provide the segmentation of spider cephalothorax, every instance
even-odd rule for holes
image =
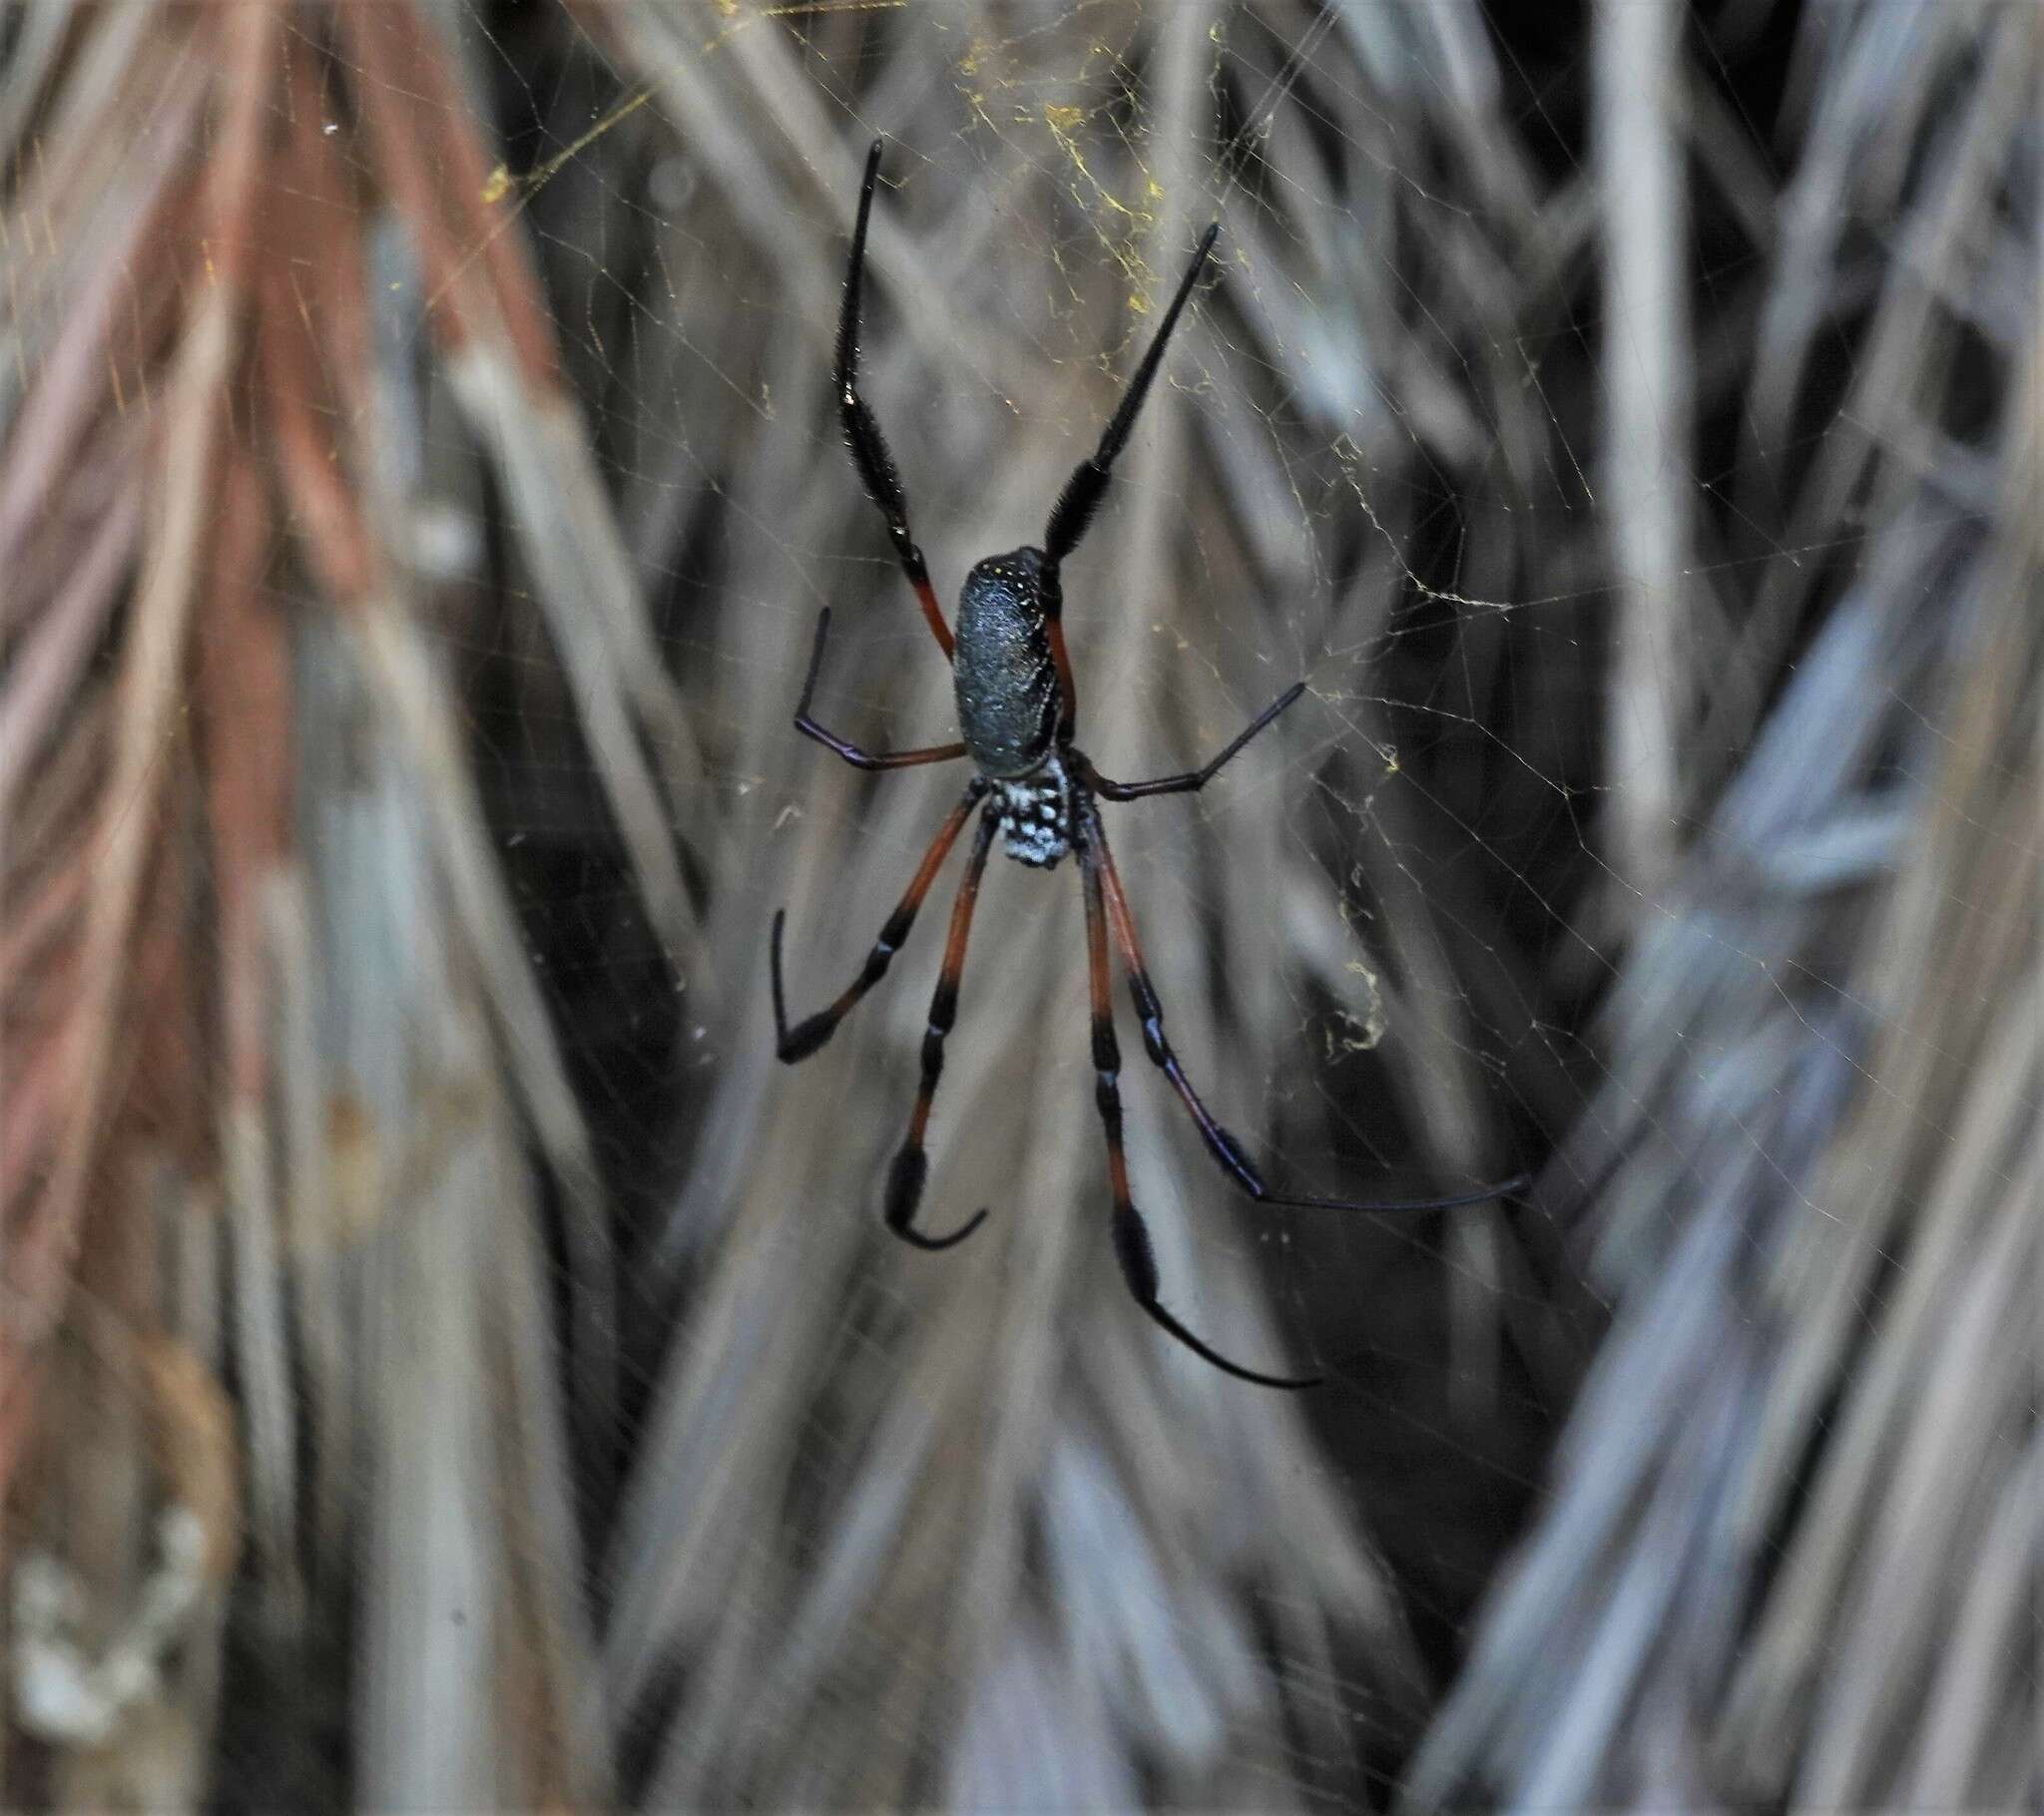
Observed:
[[[1053,751],[1029,774],[1013,779],[997,779],[993,784],[998,826],[1007,855],[1026,866],[1050,870],[1071,852],[1079,836],[1079,786]]]
[[[926,1132],[958,995],[976,896],[995,836],[1016,861],[1044,870],[1077,856],[1086,918],[1096,1101],[1107,1139],[1115,1250],[1130,1292],[1153,1321],[1214,1365],[1243,1380],[1287,1389],[1313,1383],[1251,1372],[1214,1351],[1163,1306],[1151,1238],[1131,1195],[1123,1145],[1119,1050],[1111,1009],[1109,936],[1123,959],[1148,1059],[1164,1073],[1223,1171],[1251,1197],[1272,1205],[1378,1212],[1426,1210],[1478,1203],[1518,1188],[1522,1179],[1427,1201],[1374,1202],[1274,1194],[1238,1140],[1207,1112],[1170,1045],[1096,803],[1197,790],[1304,691],[1295,682],[1203,768],[1131,784],[1105,778],[1075,744],[1076,694],[1063,633],[1061,566],[1085,533],[1220,228],[1211,225],[1094,454],[1076,468],[1052,509],[1042,548],[1027,547],[977,563],[961,589],[956,634],[944,621],[908,522],[906,500],[883,436],[857,389],[857,341],[864,248],[881,148],[876,141],[868,154],[852,239],[837,340],[836,392],[847,444],[935,640],[952,666],[961,741],[892,752],[867,752],[827,729],[809,714],[827,639],[829,613],[820,613],[795,727],[860,769],[884,770],[970,757],[976,772],[933,839],[857,977],[828,1007],[790,1026],[786,1018],[781,960],[782,912],[771,924],[770,967],[778,1056],[790,1064],[812,1055],[887,970],[947,854],[976,810],[980,819],[953,912],[922,1051],[920,1085],[904,1142],[890,1166],[883,1202],[886,1227],[916,1246],[940,1250],[966,1238],[988,1214],[984,1208],[945,1236],[924,1235],[913,1223],[927,1174]]]

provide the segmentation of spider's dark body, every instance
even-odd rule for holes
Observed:
[[[965,751],[990,788],[989,802],[1008,856],[1032,868],[1053,869],[1076,846],[1084,785],[1057,753],[1061,696],[1045,607],[1043,550],[1028,546],[975,564],[961,589],[953,662],[954,689]]]
[[[915,1246],[938,1250],[965,1239],[988,1214],[984,1209],[944,1236],[928,1236],[913,1225],[928,1171],[925,1135],[957,1003],[972,915],[994,838],[1023,865],[1046,870],[1075,855],[1080,871],[1086,919],[1096,1101],[1107,1139],[1115,1251],[1129,1290],[1145,1313],[1176,1339],[1237,1378],[1278,1388],[1312,1384],[1248,1371],[1212,1349],[1163,1306],[1152,1243],[1131,1195],[1123,1145],[1119,1050],[1111,1009],[1109,943],[1121,951],[1148,1058],[1165,1075],[1224,1172],[1251,1197],[1272,1205],[1371,1211],[1422,1210],[1479,1202],[1516,1188],[1520,1180],[1446,1198],[1380,1203],[1274,1194],[1238,1140],[1206,1111],[1169,1042],[1097,804],[1197,790],[1304,691],[1296,682],[1201,769],[1130,784],[1104,777],[1075,744],[1076,694],[1062,628],[1061,565],[1084,536],[1219,229],[1210,227],[1095,452],[1075,470],[1053,507],[1042,548],[1026,547],[976,563],[961,590],[955,637],[938,607],[890,452],[857,387],[857,333],[865,241],[881,150],[876,141],[868,155],[850,252],[837,341],[836,390],[848,448],[866,489],[882,512],[895,552],[931,632],[952,666],[961,741],[892,752],[866,752],[809,715],[828,632],[829,612],[820,614],[794,725],[858,769],[885,770],[969,757],[976,771],[932,842],[856,978],[827,1008],[790,1025],[786,1019],[781,964],[782,913],[775,916],[769,953],[778,1056],[793,1064],[820,1050],[852,1008],[886,974],[946,856],[976,811],[980,819],[953,912],[922,1051],[920,1084],[905,1139],[890,1165],[883,1201],[886,1227]]]
[[[961,589],[953,666],[957,710],[966,750],[980,773],[995,780],[1022,777],[1039,768],[1054,747],[1060,703],[1059,684],[1047,627],[1042,577],[1045,559],[1043,550],[1028,546],[975,564]]]

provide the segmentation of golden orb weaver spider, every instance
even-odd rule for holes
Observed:
[[[893,1234],[925,1251],[945,1249],[968,1237],[989,1213],[983,1208],[947,1235],[927,1236],[912,1224],[927,1177],[926,1132],[958,997],[974,905],[994,839],[1018,862],[1046,870],[1075,855],[1084,897],[1097,1106],[1104,1127],[1113,1203],[1112,1239],[1126,1284],[1141,1309],[1171,1336],[1229,1375],[1257,1385],[1289,1390],[1317,1385],[1318,1377],[1277,1377],[1245,1368],[1215,1351],[1163,1306],[1153,1244],[1132,1198],[1123,1141],[1119,1052],[1111,1006],[1109,936],[1122,957],[1149,1060],[1164,1073],[1226,1175],[1255,1201],[1280,1207],[1383,1213],[1444,1209],[1483,1202],[1520,1189],[1523,1177],[1452,1196],[1386,1202],[1278,1194],[1271,1190],[1239,1141],[1208,1113],[1170,1045],[1096,803],[1199,790],[1305,690],[1296,681],[1203,768],[1130,784],[1103,776],[1075,743],[1076,694],[1062,627],[1061,567],[1088,529],[1163,357],[1164,349],[1217,240],[1220,224],[1211,224],[1095,451],[1076,468],[1051,510],[1043,548],[1026,547],[976,563],[962,586],[955,637],[938,607],[890,451],[856,383],[860,295],[867,227],[883,148],[876,139],[867,155],[841,305],[834,372],[843,433],[864,487],[882,513],[898,562],[953,673],[961,741],[882,753],[864,750],[818,723],[810,710],[828,636],[829,612],[820,613],[794,726],[859,770],[888,770],[970,757],[976,772],[929,845],[855,980],[827,1007],[790,1026],[786,1017],[781,955],[784,909],[774,915],[770,938],[770,976],[778,1058],[792,1065],[819,1051],[853,1007],[883,978],[947,855],[976,809],[980,820],[955,903],[922,1049],[920,1082],[906,1137],[891,1163],[884,1195],[884,1223]]]

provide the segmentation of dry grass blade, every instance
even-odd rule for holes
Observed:
[[[1792,506],[1797,542],[1759,578],[1756,651],[1810,584],[1791,550],[1837,537],[1847,486],[1882,499],[1857,569],[1726,789],[1683,886],[1696,905],[1639,946],[1611,1002],[1612,1086],[1567,1154],[1607,1207],[1601,1269],[1625,1307],[1566,1440],[1556,1501],[1486,1622],[1470,1669],[1421,1756],[1412,1808],[1495,1795],[1518,1807],[1781,1803],[1801,1807],[2018,1807],[2041,1795],[2033,1668],[2021,1663],[2020,1608],[2034,1605],[2044,1513],[2034,1491],[2036,1347],[2024,1341],[2044,1254],[2044,1153],[2033,1124],[2044,1072],[2044,961],[2035,842],[2044,753],[2036,702],[2044,682],[2044,543],[2034,505],[2044,472],[2044,323],[2038,220],[2003,213],[2023,134],[2016,121],[2044,74],[2044,32],[2005,10],[1912,19],[1871,6],[1814,13],[1805,24],[1817,76],[1803,186],[1895,212],[1842,435],[1822,439]],[[1762,435],[1787,434],[1809,321],[1833,305],[1810,289],[1854,285],[1818,213],[1789,212],[1760,368]],[[1951,391],[1959,323],[1992,324],[1979,391]],[[1999,470],[2001,488],[1954,512],[1952,485],[1969,470]],[[1839,162],[1839,117],[1882,157]],[[1977,453],[1930,419],[1974,411]],[[1904,174],[1895,161],[1920,125],[1926,156]]]
[[[252,4],[220,9],[40,7],[0,81],[9,170],[0,541],[10,576],[0,722],[6,1031],[5,1315],[0,1321],[0,1460],[16,1617],[8,1801],[200,1803],[220,1765],[257,1802],[332,1801],[309,1739],[352,1692],[333,1622],[351,1607],[370,1660],[357,1690],[358,1788],[374,1802],[570,1801],[604,1794],[609,1750],[595,1702],[544,1260],[550,1223],[526,1161],[528,1122],[562,1188],[578,1413],[601,1430],[614,1415],[611,1235],[591,1148],[477,804],[463,720],[413,620],[425,596],[413,519],[420,492],[473,490],[473,449],[422,469],[416,357],[434,332],[452,353],[427,382],[453,392],[492,372],[498,471],[590,459],[554,381],[551,331],[511,223],[480,215],[486,167],[444,44],[416,9]],[[689,953],[696,923],[639,735],[659,735],[669,776],[688,778],[688,749],[629,601],[555,614],[564,642],[609,623],[581,691],[671,948]],[[585,484],[574,527],[622,589],[620,543]],[[439,286],[369,292],[370,263],[402,243]],[[388,135],[395,45],[413,106]],[[460,206],[412,177],[452,180]]]
[[[1693,688],[1685,630],[1697,617],[1687,577],[1694,565],[1689,456],[1695,429],[1689,383],[1694,357],[1684,258],[1690,236],[1677,106],[1684,15],[1677,5],[1614,0],[1595,15],[1598,190],[1605,217],[1603,242],[1609,266],[1603,356],[1606,387],[1602,489],[1615,542],[1612,565],[1622,591],[1607,716],[1615,808],[1612,841],[1620,886],[1651,900],[1662,894],[1673,872],[1677,828],[1685,817],[1679,759]]]

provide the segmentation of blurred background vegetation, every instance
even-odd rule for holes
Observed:
[[[231,0],[203,7],[17,0],[0,17],[0,1566],[8,1679],[0,1800],[10,1807],[2037,1807],[2044,1036],[2038,895],[2044,701],[2044,16],[2028,4],[1123,4],[755,7],[709,0]],[[1207,219],[1222,249],[1068,590],[1086,743],[1113,774],[1194,762],[1298,674],[1309,694],[1207,795],[1127,812],[1123,861],[1179,1047],[1222,1112],[1305,1189],[1417,1194],[1532,1169],[1529,1202],[1399,1224],[1262,1213],[1231,1198],[1145,1067],[1129,1070],[1137,1191],[1157,1222],[1169,1300],[1231,1354],[1331,1376],[1297,1400],[1235,1385],[1158,1341],[1111,1268],[1070,878],[990,877],[939,1112],[931,1204],[995,1209],[972,1246],[933,1262],[875,1232],[874,1187],[912,1094],[932,934],[823,1056],[791,1075],[771,1061],[762,930],[788,903],[792,991],[808,1002],[857,964],[953,782],[852,776],[788,730],[816,609],[837,609],[823,715],[870,743],[948,736],[949,690],[837,441],[827,362],[859,160],[888,139],[869,266],[865,370],[946,600],[972,558],[1034,537]]]

